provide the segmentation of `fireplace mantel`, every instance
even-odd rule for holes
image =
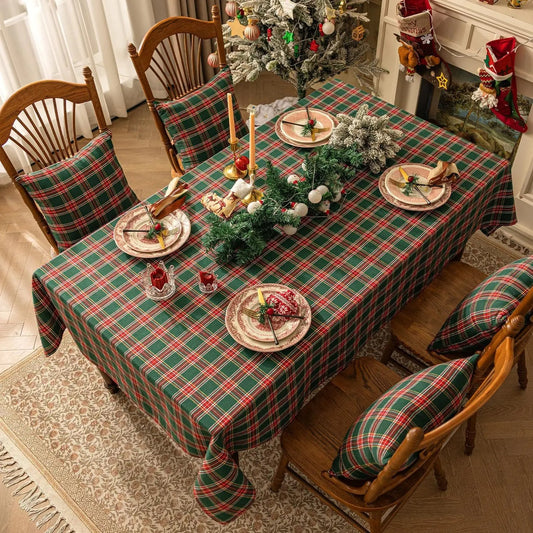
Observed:
[[[533,99],[533,40],[528,42],[533,36],[533,5],[526,4],[522,9],[513,9],[507,6],[505,0],[500,0],[498,4],[491,5],[475,0],[431,0],[435,36],[442,47],[438,53],[447,62],[475,74],[485,58],[485,42],[502,37],[514,36],[521,45],[516,56],[516,75],[518,92]],[[389,72],[380,76],[377,86],[377,92],[380,97],[415,114],[420,86],[420,77],[416,75],[414,83],[407,82],[399,70],[398,43],[394,34],[400,33],[395,10],[398,0],[383,0],[381,8],[380,27],[377,46],[377,56],[381,65]],[[518,224],[512,228],[501,230],[521,246],[533,251],[533,110],[527,119],[528,131],[522,135],[512,168],[513,182],[518,218]]]

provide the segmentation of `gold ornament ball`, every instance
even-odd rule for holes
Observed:
[[[225,11],[229,18],[233,18],[236,16],[237,12],[237,5],[235,1],[229,0],[228,0],[225,7]]]
[[[254,41],[258,39],[260,34],[260,28],[255,24],[250,24],[245,27],[244,32],[244,37],[250,41]]]
[[[208,56],[207,61],[207,62],[211,67],[215,68],[218,68],[219,66],[219,59],[218,54],[217,52],[213,52]]]

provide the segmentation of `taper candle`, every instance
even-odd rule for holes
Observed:
[[[250,124],[249,147],[249,168],[254,169],[255,165],[255,112],[253,109],[250,113]]]
[[[232,93],[227,93],[228,115],[229,119],[230,139],[230,143],[235,143],[237,139],[236,138],[235,125],[233,105],[232,97]]]

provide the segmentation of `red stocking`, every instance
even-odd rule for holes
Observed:
[[[480,106],[490,108],[496,117],[508,126],[520,132],[526,131],[527,127],[518,110],[516,84],[514,73],[514,64],[516,52],[516,40],[513,36],[488,42],[486,46],[487,50],[487,55],[485,59],[485,67],[478,70],[481,82],[479,88],[473,93],[472,98],[478,102]]]
[[[404,0],[397,4],[397,13],[400,29],[400,34],[397,38],[401,45],[398,51],[401,65],[400,69],[406,71],[406,81],[413,81],[415,72],[419,74],[436,86],[443,89],[448,89],[451,78],[449,70],[446,64],[438,55],[434,37],[431,7],[428,0]]]

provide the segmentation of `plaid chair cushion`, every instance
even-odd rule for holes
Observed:
[[[524,296],[533,285],[533,255],[518,260],[500,269],[486,279],[467,296],[461,302],[447,319],[427,349],[442,354],[450,354],[469,355],[484,348],[502,326]]]
[[[154,105],[164,125],[170,140],[174,146],[185,168],[192,168],[228,146],[229,132],[229,124],[227,104],[227,92],[233,93],[233,87],[230,69],[226,67],[214,76],[211,80],[201,87],[179,99],[170,101],[154,101]],[[237,138],[241,138],[249,133],[233,95],[234,103],[234,115]]]
[[[426,431],[433,429],[454,416],[462,407],[468,391],[478,355],[468,358],[455,360],[428,368],[403,379],[378,399],[361,414],[347,433],[337,455],[332,464],[329,474],[355,480],[368,480],[376,477],[390,459],[410,429],[414,427],[419,427]],[[404,469],[416,461],[418,454],[413,454],[405,464]]]
[[[110,132],[106,131],[97,135],[77,153],[70,158],[29,174],[17,177],[17,182],[21,184],[40,208],[60,251],[65,250],[87,235],[113,219],[138,202],[138,198],[128,184],[121,167],[115,155]]]

